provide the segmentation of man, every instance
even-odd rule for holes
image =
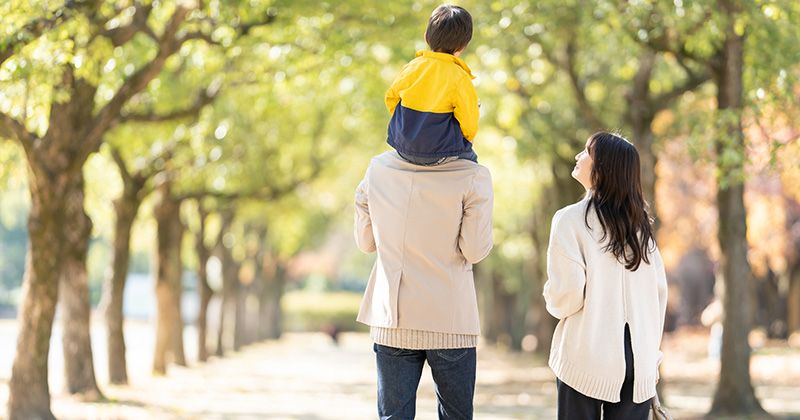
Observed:
[[[422,166],[403,160],[395,150],[373,158],[356,192],[355,236],[358,247],[364,252],[377,252],[377,258],[366,289],[357,320],[369,325],[376,355],[378,376],[378,411],[381,419],[414,419],[416,392],[425,360],[429,364],[437,388],[439,419],[472,419],[476,361],[475,349],[480,329],[472,266],[487,256],[492,247],[492,214],[493,196],[490,173],[487,168],[468,160],[458,159],[430,166]]]

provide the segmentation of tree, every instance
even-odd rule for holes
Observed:
[[[125,342],[123,331],[123,298],[129,265],[131,232],[140,207],[146,196],[152,191],[151,180],[158,171],[156,166],[163,163],[164,157],[159,155],[145,163],[142,168],[135,169],[128,164],[118,148],[110,146],[110,153],[119,170],[123,188],[120,196],[114,202],[115,223],[113,238],[111,268],[103,287],[103,295],[101,305],[105,318],[107,337],[108,368],[110,382],[114,384],[127,384],[128,380]]]
[[[154,214],[157,224],[157,253],[155,274],[156,282],[157,315],[155,348],[153,362],[153,373],[162,375],[166,373],[166,354],[171,354],[175,363],[179,365],[186,366],[183,342],[183,324],[181,308],[182,286],[182,275],[181,242],[183,237],[184,229],[180,214],[182,200],[176,199],[172,193],[174,173],[167,172],[158,188],[158,200],[154,209]]]
[[[209,23],[219,23],[208,17],[206,6],[182,4],[160,6],[159,13],[150,15],[156,5],[136,1],[130,21],[108,30],[107,23],[124,12],[115,5],[80,1],[81,9],[72,7],[75,2],[69,1],[64,5],[72,17],[59,25],[64,19],[43,18],[51,22],[23,32],[29,35],[4,43],[2,51],[13,51],[4,64],[24,68],[30,65],[38,70],[24,82],[15,80],[16,86],[34,81],[41,83],[49,94],[33,108],[44,110],[46,118],[34,120],[27,115],[27,110],[0,111],[0,133],[6,138],[12,138],[21,144],[28,162],[31,194],[29,225],[30,245],[25,274],[23,303],[19,315],[20,331],[10,385],[9,418],[51,418],[47,380],[47,359],[49,340],[58,293],[59,278],[72,292],[63,297],[68,300],[66,319],[81,323],[74,328],[77,333],[64,335],[72,342],[65,344],[71,363],[67,373],[71,391],[99,393],[92,374],[82,375],[92,370],[91,354],[88,339],[88,300],[85,283],[85,254],[82,244],[90,222],[82,209],[82,166],[90,154],[98,150],[106,134],[120,122],[125,106],[159,74],[171,57],[191,40],[217,41],[208,34]],[[63,57],[56,64],[56,72],[40,70],[53,65],[31,53],[36,44],[53,49],[53,56]],[[234,33],[246,33],[256,24],[249,22],[231,25]],[[126,52],[136,50],[137,54],[113,57],[114,47]],[[271,23],[274,19],[274,13],[261,18],[258,23]],[[149,57],[145,62],[138,60],[142,56]],[[127,60],[129,65],[116,65]]]
[[[717,90],[717,107],[719,114],[720,124],[715,141],[718,157],[719,173],[727,177],[718,179],[717,205],[719,214],[719,225],[718,238],[722,253],[721,263],[723,276],[725,280],[723,332],[719,381],[710,413],[731,414],[759,412],[763,411],[754,393],[749,370],[750,349],[748,337],[752,320],[752,297],[749,284],[752,280],[752,273],[747,257],[748,253],[746,219],[746,210],[744,204],[743,159],[725,159],[726,149],[744,150],[744,135],[742,129],[744,53],[744,32],[736,27],[738,16],[742,11],[736,0],[720,0],[719,4],[723,19],[724,38],[714,54],[711,67]]]
[[[551,216],[559,208],[574,202],[581,193],[581,188],[570,176],[574,163],[574,156],[592,132],[621,127],[639,149],[645,195],[653,207],[651,211],[655,217],[655,162],[653,122],[658,113],[670,108],[683,93],[695,89],[709,78],[708,74],[697,66],[675,61],[632,40],[614,3],[598,1],[591,8],[580,2],[552,2],[476,5],[483,37],[478,36],[469,50],[485,57],[476,66],[481,75],[479,93],[486,95],[484,121],[490,120],[516,142],[518,158],[533,165],[543,165],[549,169],[535,182],[540,190],[528,216],[527,230],[530,237],[530,254],[522,267],[511,269],[521,286],[505,281],[492,283],[510,288],[509,293],[527,298],[515,302],[513,319],[528,319],[526,328],[514,327],[512,346],[518,348],[525,329],[536,330],[538,349],[547,353],[554,324],[544,307],[540,292],[547,274],[545,257]],[[619,51],[627,51],[630,58],[621,61]]]
[[[198,222],[194,240],[197,257],[197,278],[198,284],[197,288],[200,294],[200,303],[198,311],[197,324],[198,346],[198,361],[205,362],[208,358],[207,337],[208,307],[214,292],[208,281],[208,273],[207,269],[209,260],[211,256],[211,251],[206,244],[206,237],[207,221],[209,213],[201,198],[197,202]]]
[[[746,212],[744,201],[745,155],[745,136],[742,129],[748,89],[755,89],[761,84],[768,88],[774,86],[782,68],[796,63],[797,49],[792,47],[795,37],[790,17],[797,14],[797,5],[789,2],[756,5],[736,0],[720,0],[681,6],[677,17],[657,2],[649,3],[640,9],[633,8],[634,12],[644,10],[645,15],[652,16],[654,9],[662,19],[659,25],[649,19],[639,20],[632,30],[650,34],[641,41],[655,51],[667,52],[681,59],[692,60],[705,66],[711,75],[716,89],[716,108],[712,120],[718,190],[716,200],[719,221],[718,240],[721,252],[720,265],[725,287],[723,299],[724,313],[720,377],[711,410],[711,414],[744,414],[764,412],[754,394],[749,371],[750,351],[748,336],[753,320],[752,274],[748,259]],[[772,45],[785,45],[780,58],[760,47],[767,41]],[[684,21],[698,22],[688,29],[677,23]],[[691,15],[694,19],[684,19],[682,15]],[[747,87],[748,80],[755,86]]]

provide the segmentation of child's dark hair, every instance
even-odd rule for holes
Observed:
[[[469,43],[472,37],[473,25],[471,15],[462,7],[445,4],[436,8],[433,12],[429,20],[425,35],[425,39],[432,51],[452,54],[459,50],[463,50]]]

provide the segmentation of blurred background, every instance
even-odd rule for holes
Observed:
[[[8,0],[0,4],[0,336],[0,396],[7,418],[375,418],[374,361],[368,336],[354,318],[375,256],[359,254],[352,241],[353,193],[372,156],[387,150],[384,93],[403,65],[426,47],[423,35],[429,14],[441,3],[429,1],[107,0]],[[555,418],[555,385],[545,362],[555,321],[546,313],[541,293],[546,277],[546,250],[552,213],[581,198],[581,186],[570,178],[575,156],[593,131],[615,130],[635,143],[642,158],[642,177],[671,286],[659,393],[678,418],[770,415],[800,419],[800,164],[800,3],[794,0],[560,0],[514,1],[455,1],[473,14],[474,36],[462,57],[473,71],[482,113],[474,150],[493,174],[495,193],[494,251],[475,268],[482,322],[475,418]],[[420,388],[419,418],[435,418],[434,390],[428,377]]]

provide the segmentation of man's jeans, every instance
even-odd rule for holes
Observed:
[[[432,350],[407,350],[374,344],[374,350],[376,354],[378,378],[378,411],[381,420],[410,420],[415,418],[416,393],[425,361],[429,364],[435,385],[438,404],[439,419],[473,419],[473,401],[476,372],[476,348]]]

